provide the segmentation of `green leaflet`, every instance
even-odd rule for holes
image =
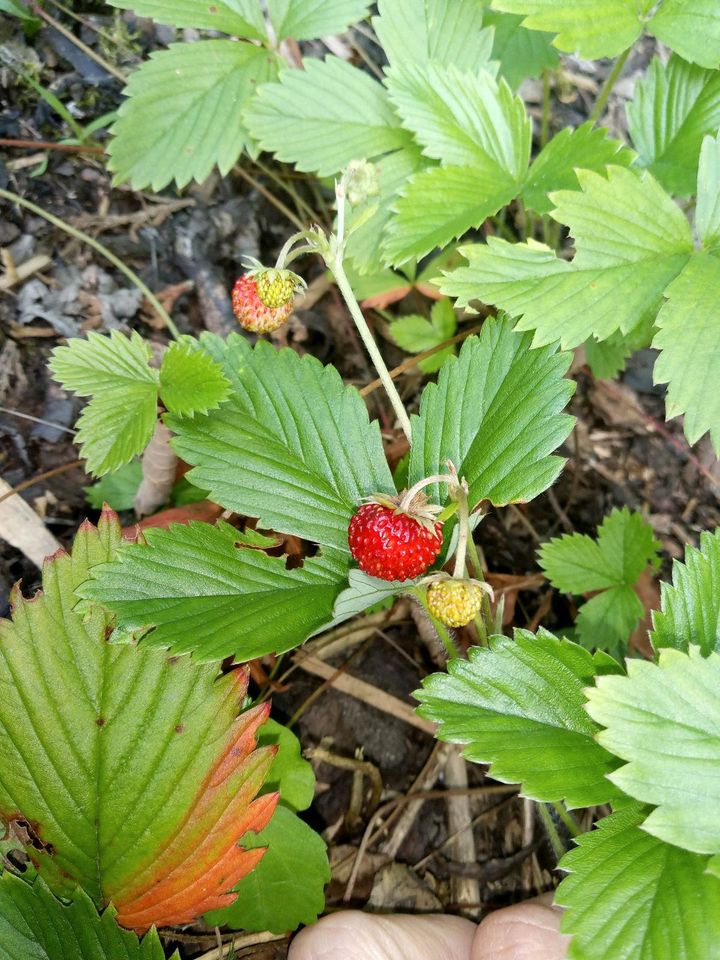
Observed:
[[[242,116],[243,109],[259,87],[277,76],[278,62],[274,54],[258,46],[226,40],[205,40],[193,44],[179,43],[154,53],[131,76],[125,91],[127,97],[112,128],[113,138],[109,147],[109,168],[114,174],[114,184],[129,180],[137,190],[148,186],[157,192],[174,180],[180,189],[193,180],[203,183],[215,166],[226,176],[250,140]]]
[[[166,530],[146,530],[146,545],[124,545],[116,560],[93,569],[93,578],[78,589],[79,596],[102,603],[117,614],[119,627],[131,631],[155,625],[142,642],[147,646],[169,648],[175,653],[193,653],[195,660],[208,661],[235,655],[242,662],[271,652],[280,653],[301,643],[330,619],[334,601],[347,577],[348,556],[333,549],[324,550],[317,557],[307,558],[299,569],[287,569],[284,557],[272,557],[248,546],[236,546],[244,537],[227,523],[216,526],[195,522],[185,526],[175,525]]]
[[[553,482],[564,462],[552,453],[569,435],[574,420],[562,412],[574,389],[574,383],[564,378],[570,358],[551,347],[531,351],[529,336],[514,333],[507,317],[487,318],[479,336],[466,339],[457,359],[449,358],[439,373],[437,384],[428,384],[423,392],[419,414],[413,417],[413,443],[410,462],[409,485],[424,477],[443,472],[449,458],[468,483],[470,508],[486,498],[496,505],[531,499]],[[445,502],[437,486],[427,487],[428,498],[435,502]]]
[[[617,760],[594,740],[599,729],[587,715],[584,688],[591,683],[600,667],[591,655],[580,647],[543,631],[536,635],[516,629],[514,638],[492,637],[490,648],[470,648],[468,661],[455,659],[448,664],[448,674],[435,674],[426,679],[416,695],[420,702],[419,714],[441,724],[437,736],[442,740],[466,745],[463,756],[473,761],[491,764],[491,776],[503,782],[521,782],[523,794],[539,801],[566,800],[572,808],[606,802],[620,795],[606,777],[617,765]]]
[[[708,134],[715,134],[720,124],[720,74],[715,70],[709,70],[689,63],[675,55],[664,66],[658,57],[653,59],[646,74],[637,84],[633,98],[627,105],[627,114],[630,134],[639,154],[639,163],[650,171],[668,191],[676,195],[689,196],[695,192],[699,156],[703,137]]]
[[[277,42],[287,38],[292,38],[299,41],[337,34],[345,31],[349,25],[362,20],[367,16],[370,4],[365,0],[268,0],[267,5]]]
[[[704,656],[714,651],[720,653],[720,592],[716,589],[720,578],[720,531],[712,533],[706,531],[701,534],[699,550],[691,546],[686,547],[685,563],[673,562],[672,585],[664,582],[661,586],[661,610],[654,613],[651,639],[656,649],[671,647],[687,652],[690,645],[699,647]]]
[[[230,34],[263,41],[267,39],[264,18],[257,0],[215,0],[211,3],[200,3],[195,0],[107,0],[111,6],[135,11],[139,16],[150,17],[159,22],[181,27],[191,27],[217,30]]]
[[[643,829],[664,841],[698,853],[714,854],[720,852],[720,827],[717,820],[717,810],[720,803],[720,704],[717,694],[720,687],[720,654],[712,652],[705,659],[697,647],[690,647],[688,653],[668,648],[660,651],[658,663],[629,659],[627,677],[606,677],[597,679],[597,689],[588,691],[588,713],[605,728],[596,738],[602,745],[628,762],[610,775],[610,779],[628,795],[656,807],[643,823]]]
[[[346,553],[348,520],[363,497],[377,491],[391,492],[395,490],[382,447],[377,421],[370,423],[364,402],[355,388],[345,386],[335,368],[323,365],[309,355],[302,358],[289,349],[278,351],[262,341],[253,350],[243,338],[232,334],[226,344],[211,335],[202,335],[201,344],[223,367],[234,388],[230,399],[217,410],[192,419],[167,417],[168,426],[177,435],[172,444],[180,456],[194,467],[188,477],[197,487],[209,491],[210,499],[241,514],[257,517],[262,528],[292,534]]]
[[[76,891],[71,904],[62,904],[49,890],[40,877],[30,884],[5,871],[0,880],[0,960],[166,960],[160,939],[154,930],[140,942],[135,934],[120,928],[114,920],[115,911],[111,908],[99,916],[90,898],[80,888]],[[171,960],[179,960],[179,954],[174,951]]]
[[[640,828],[646,812],[639,804],[632,804],[600,821],[599,828],[578,838],[579,847],[563,857],[560,866],[571,874],[560,884],[555,901],[567,908],[561,930],[574,936],[568,955],[569,960],[692,960],[712,956],[716,944],[720,943],[720,881],[706,872],[707,859],[658,840]]]

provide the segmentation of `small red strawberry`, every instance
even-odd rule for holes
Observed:
[[[351,554],[364,572],[387,581],[402,581],[415,578],[426,572],[442,548],[442,523],[435,518],[441,508],[428,504],[424,493],[417,493],[408,504],[403,501],[404,493],[397,496],[376,495],[360,506],[350,521],[348,538]]]
[[[268,333],[274,331],[287,321],[293,310],[295,293],[305,285],[301,278],[289,270],[271,269],[260,266],[240,277],[233,287],[232,298],[233,310],[240,324],[247,330],[257,333]]]

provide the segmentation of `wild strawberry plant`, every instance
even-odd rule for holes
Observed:
[[[668,415],[683,413],[691,442],[708,432],[720,448],[717,329],[720,150],[720,15],[709,2],[600,0],[591,5],[559,0],[461,0],[380,0],[373,25],[388,62],[381,81],[333,56],[288,69],[278,43],[331,33],[368,14],[367,3],[267,0],[267,18],[254,0],[201,4],[134,0],[138,13],[244,38],[180,44],[153,56],[131,79],[111,150],[116,177],[155,188],[229,170],[242,150],[267,150],[305,172],[338,177],[335,232],[314,227],[290,237],[272,268],[252,263],[232,293],[236,316],[246,330],[269,331],[287,319],[301,279],[288,267],[308,252],[322,256],[350,310],[409,444],[406,480],[399,491],[362,398],[329,364],[238,335],[179,337],[156,367],[141,337],[91,335],[56,350],[51,367],[64,387],[89,399],[77,438],[90,473],[108,476],[144,451],[161,416],[194,486],[229,513],[256,519],[259,533],[222,521],[148,530],[139,542],[121,544],[113,519],[105,515],[98,533],[83,527],[71,556],[51,559],[41,600],[19,602],[2,652],[18,692],[0,711],[8,736],[0,786],[4,819],[15,824],[39,875],[32,888],[3,879],[0,895],[64,917],[68,940],[89,898],[106,913],[92,924],[145,929],[205,913],[212,923],[283,930],[318,915],[327,868],[322,843],[295,814],[311,802],[311,785],[289,732],[275,728],[281,752],[272,761],[257,706],[239,713],[245,673],[220,677],[219,661],[281,652],[389,597],[407,593],[420,603],[449,650],[448,672],[429,677],[417,697],[439,734],[539,803],[574,808],[609,805],[611,812],[560,863],[567,874],[557,892],[577,960],[692,960],[712,954],[720,938],[720,723],[716,694],[720,677],[717,585],[720,539],[709,532],[675,569],[653,624],[654,660],[618,660],[642,611],[632,586],[658,553],[649,526],[626,511],[612,512],[593,538],[575,535],[545,544],[538,560],[558,590],[593,595],[579,610],[575,642],[543,631],[504,636],[472,534],[488,508],[534,499],[554,482],[564,463],[556,452],[572,430],[568,348],[583,344],[595,372],[614,376],[634,349],[652,343],[661,350],[654,376],[668,385]],[[556,65],[554,46],[590,57],[619,55],[611,80],[644,30],[676,50],[667,62],[656,57],[627,111],[632,149],[589,122],[533,145],[531,120],[516,88],[520,80]],[[357,301],[427,287],[435,276],[431,317],[397,318],[391,334],[412,351],[455,331],[456,308],[497,307],[454,356],[449,350],[414,412],[406,411]],[[268,552],[280,535],[292,535],[319,547],[296,568]],[[139,849],[114,850],[125,813],[153,842]],[[176,759],[187,731],[179,705],[195,697],[192,734],[205,746]],[[479,239],[476,230],[496,215],[495,227],[514,221],[522,237]],[[60,697],[39,668],[55,661],[77,696]],[[38,722],[24,685],[47,696],[52,738]],[[480,645],[459,657],[452,630],[473,623]],[[195,764],[167,805],[159,799],[184,762]],[[81,773],[71,784],[58,774],[74,762]],[[561,246],[564,227],[575,244],[571,260]],[[90,807],[100,829],[88,832],[83,804]],[[127,767],[118,799],[107,787]],[[76,901],[68,908],[51,899],[48,889]],[[152,933],[137,950],[157,950]]]

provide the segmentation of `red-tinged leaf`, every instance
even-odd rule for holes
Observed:
[[[385,309],[392,304],[401,300],[411,292],[412,286],[408,284],[391,289],[366,298],[362,300],[361,306],[366,309]]]
[[[233,902],[232,888],[257,862],[262,851],[242,851],[242,837],[267,825],[276,802],[273,794],[257,798],[273,761],[273,747],[256,748],[256,731],[266,718],[266,707],[238,714],[247,691],[248,673],[244,668],[221,677],[218,664],[201,664],[128,642],[108,643],[114,625],[111,616],[95,603],[79,605],[74,590],[88,578],[89,568],[112,559],[122,538],[116,515],[105,509],[97,529],[86,522],[81,526],[71,553],[60,552],[45,562],[42,593],[27,601],[15,590],[13,621],[0,621],[0,814],[46,881],[57,894],[70,897],[79,884],[100,907],[114,901],[122,923],[141,931],[154,924],[187,923],[206,910]]]
[[[144,518],[138,522],[123,529],[123,538],[129,540],[135,540],[138,529],[156,528],[165,529],[176,523],[185,524],[195,520],[211,523],[218,519],[223,511],[223,507],[206,500],[164,510]]]
[[[428,298],[434,300],[439,300],[443,299],[444,295],[437,286],[424,282],[417,282],[414,287],[422,294]]]

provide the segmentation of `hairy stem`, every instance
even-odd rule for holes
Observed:
[[[128,278],[134,286],[140,290],[155,310],[173,337],[177,340],[181,334],[168,313],[157,298],[135,272],[96,239],[75,228],[31,202],[7,190],[0,189],[0,197],[23,207],[40,216],[74,238],[92,247]]]
[[[339,256],[328,258],[328,265],[334,276],[339,289],[346,303],[360,335],[391,402],[399,422],[409,442],[412,442],[411,424],[401,398],[395,386],[382,356],[376,344],[348,280]]]
[[[605,82],[597,100],[590,114],[589,119],[593,124],[597,123],[606,105],[610,95],[623,69],[632,50],[632,46],[624,51],[616,60],[612,70]]]
[[[539,802],[535,805],[551,846],[558,861],[562,858],[566,851],[565,847],[560,836],[547,804]]]

